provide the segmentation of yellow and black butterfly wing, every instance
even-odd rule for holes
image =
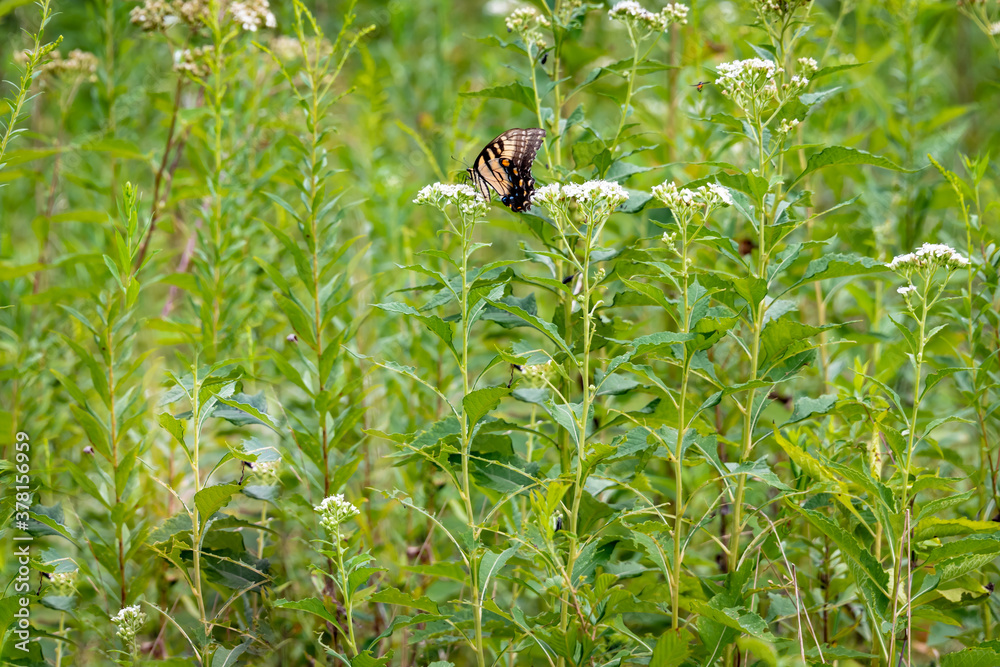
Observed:
[[[487,144],[477,157],[472,167],[468,171],[470,177],[485,199],[490,199],[490,187],[500,196],[501,202],[515,212],[529,210],[535,183],[531,173],[531,167],[545,136],[545,130],[536,128],[516,128],[506,131]]]

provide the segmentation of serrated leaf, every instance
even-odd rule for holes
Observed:
[[[479,389],[471,392],[464,397],[462,402],[464,411],[469,420],[470,428],[476,425],[481,419],[498,405],[502,398],[510,395],[511,389],[503,385]]]
[[[841,146],[832,146],[812,155],[808,158],[806,168],[790,183],[785,187],[790,188],[796,183],[807,175],[825,167],[834,166],[868,165],[908,173],[914,173],[914,171],[898,166],[889,159],[857,149]]]
[[[202,528],[213,514],[228,505],[234,495],[242,490],[240,485],[231,483],[206,487],[195,494],[194,501],[199,513],[199,522]]]

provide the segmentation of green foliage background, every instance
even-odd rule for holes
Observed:
[[[0,0],[3,144],[0,150],[0,430],[3,434],[3,659],[13,664],[680,665],[997,665],[998,455],[998,174],[1000,7],[995,1],[692,2],[686,19],[636,46],[605,6],[556,0],[526,4],[549,18],[541,50],[505,28],[508,2],[273,2],[277,29],[241,30],[221,0],[200,24],[144,33],[129,17],[139,3],[120,0],[50,0],[52,17],[35,46],[44,5]],[[518,215],[495,203],[479,221],[413,203],[420,188],[437,181],[456,184],[486,142],[507,128],[543,126],[549,134],[532,171],[540,184],[607,179],[631,195],[590,246],[588,232],[560,239],[557,229],[596,229],[577,207],[560,223],[541,205]],[[718,64],[753,57],[777,60],[792,75],[799,57],[815,58],[820,69],[765,130],[716,86]],[[902,279],[883,264],[928,242],[949,244],[972,260],[970,269],[937,272],[918,285],[934,308],[907,310]],[[15,515],[30,514],[32,642],[27,655],[15,647]],[[724,185],[734,204],[685,221],[650,192],[670,180],[681,186]],[[17,54],[57,39],[62,60],[75,48],[95,55],[93,72],[50,65],[56,50],[26,64]],[[329,531],[313,506],[337,493],[361,510]],[[17,507],[17,442],[30,441],[30,511]],[[133,604],[146,616],[132,639],[110,618]],[[181,50],[209,45],[216,49],[187,74],[176,70]],[[324,36],[308,58],[288,48]],[[788,136],[776,136],[782,118],[801,120]]]

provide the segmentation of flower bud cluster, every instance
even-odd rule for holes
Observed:
[[[526,45],[535,45],[538,50],[545,49],[546,45],[541,29],[551,27],[550,20],[532,7],[518,8],[508,16],[505,21],[508,32],[516,32]]]
[[[56,572],[51,575],[50,581],[59,596],[72,596],[76,589],[76,583],[77,571],[71,571],[67,572]]]
[[[542,387],[548,385],[557,373],[554,361],[551,359],[542,364],[526,365],[522,366],[522,373],[527,384],[531,387]]]
[[[887,264],[888,268],[907,277],[916,271],[927,269],[932,270],[939,268],[947,268],[952,270],[969,267],[970,263],[969,259],[956,250],[945,244],[936,244],[926,243],[914,252],[896,256]]]
[[[759,0],[762,10],[767,14],[772,14],[778,16],[786,16],[792,14],[799,7],[809,2],[809,0]]]
[[[175,25],[182,23],[196,33],[205,26],[210,8],[209,0],[143,0],[142,4],[134,7],[130,13],[130,21],[146,32],[164,32]],[[276,18],[269,6],[269,0],[231,0],[224,3],[227,14],[244,30],[254,32],[263,27],[276,28]]]
[[[694,189],[678,188],[674,182],[666,182],[652,188],[653,196],[670,208],[676,220],[688,220],[697,212],[702,212],[707,217],[716,207],[733,204],[732,196],[726,188],[716,183],[711,183]],[[665,236],[663,241],[669,245],[673,241]]]
[[[214,52],[214,47],[211,45],[204,46],[175,51],[173,69],[178,72],[188,75],[196,79],[204,79],[210,75],[211,71],[211,62]]]
[[[337,532],[339,525],[354,516],[360,513],[358,508],[344,498],[343,493],[325,498],[319,505],[314,506],[314,511],[320,515],[320,524],[330,532]]]
[[[620,0],[608,12],[610,18],[627,24],[634,29],[637,29],[646,34],[656,34],[664,32],[670,25],[675,23],[686,24],[689,9],[686,5],[679,3],[671,3],[667,5],[657,14],[646,9],[638,2],[634,0]]]
[[[196,32],[205,25],[205,20],[209,10],[209,0],[144,0],[143,4],[134,7],[130,13],[130,21],[146,32],[163,32],[179,23],[183,23]]]
[[[238,25],[247,31],[256,32],[260,27],[275,28],[277,24],[275,16],[269,6],[269,0],[234,0],[229,4],[228,11]]]
[[[117,635],[126,643],[130,644],[134,642],[136,636],[147,619],[146,614],[142,612],[138,605],[130,605],[122,608],[116,615],[111,617],[111,621],[118,626]]]
[[[719,77],[715,82],[724,96],[728,97],[750,116],[756,116],[764,109],[773,103],[781,104],[793,98],[806,89],[810,82],[808,76],[814,73],[819,67],[813,58],[799,58],[800,74],[794,75],[784,83],[778,83],[785,70],[774,62],[763,58],[753,58],[720,64],[717,69]]]
[[[438,182],[424,187],[418,193],[413,202],[417,204],[429,205],[444,211],[448,205],[455,205],[466,224],[486,215],[487,204],[470,185],[462,184],[446,184]]]
[[[260,477],[265,483],[272,484],[277,482],[282,459],[277,458],[269,461],[257,461],[252,464],[253,472]]]
[[[78,79],[96,82],[97,78],[96,74],[99,62],[96,55],[79,49],[74,49],[65,57],[57,50],[50,51],[49,59],[39,66],[36,71],[45,78],[53,77],[68,80]],[[26,51],[16,55],[14,59],[20,63],[27,61]]]

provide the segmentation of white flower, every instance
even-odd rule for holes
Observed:
[[[117,636],[127,643],[132,643],[143,625],[147,619],[146,614],[142,612],[138,605],[134,605],[124,607],[114,616],[110,620],[118,626]]]
[[[208,77],[211,72],[211,64],[210,60],[214,55],[214,47],[211,45],[181,50],[174,51],[174,64],[173,68],[175,71],[188,74],[194,78],[201,79]]]
[[[731,194],[728,189],[716,183],[708,183],[707,188],[714,193],[725,205],[730,205],[734,204]]]
[[[664,32],[671,21],[666,13],[657,14],[649,11],[634,0],[620,0],[609,10],[608,14],[611,19],[627,23],[637,27],[642,27],[651,32]]]
[[[444,211],[449,204],[456,206],[464,220],[471,221],[484,216],[487,210],[487,201],[479,196],[478,191],[466,184],[446,184],[438,182],[420,189],[413,203],[430,205]]]
[[[964,268],[970,265],[970,260],[946,244],[937,244],[925,243],[917,251],[896,256],[887,265],[890,269],[906,275],[911,274],[914,270],[923,269],[929,269],[933,270],[940,267],[946,267],[952,269]]]
[[[807,78],[797,75],[793,75],[790,84],[792,88],[805,88],[809,84],[809,80]]]
[[[752,112],[761,108],[778,95],[778,88],[775,76],[784,71],[772,61],[760,58],[753,58],[720,64],[717,68],[719,78],[715,81],[723,95],[729,97],[741,108],[748,112]]]
[[[549,381],[556,373],[555,363],[551,359],[542,364],[528,365],[522,366],[522,372],[527,382],[530,387],[543,387],[547,385]]]
[[[55,572],[50,576],[50,580],[54,588],[56,588],[59,595],[64,596],[69,596],[74,593],[76,586],[77,571],[71,571],[67,572]]]
[[[810,0],[760,0],[762,10],[766,13],[771,13],[781,15],[792,14],[798,6]]]
[[[800,121],[796,119],[782,119],[779,126],[779,133],[785,135],[789,134],[793,130],[800,124]]]
[[[628,200],[629,196],[619,183],[602,180],[595,180],[577,184],[570,183],[563,186],[563,195],[575,200],[583,206],[601,206],[613,209]]]
[[[334,532],[340,524],[354,516],[359,514],[359,510],[352,504],[344,498],[343,493],[325,498],[319,505],[314,506],[314,511],[321,515],[320,524],[330,532]]]
[[[990,25],[989,31],[991,35],[1000,35],[1000,21],[996,21]]]
[[[256,31],[261,27],[276,28],[276,19],[269,7],[269,0],[233,0],[227,9],[233,18],[246,31]]]
[[[910,285],[902,286],[897,289],[897,293],[905,297],[917,290],[917,288],[911,284]]]
[[[669,21],[686,25],[687,23],[687,16],[690,10],[688,6],[680,3],[669,3],[662,9],[662,14],[667,17]]]
[[[257,461],[252,464],[252,468],[253,472],[270,482],[276,481],[278,476],[279,470],[281,463],[281,458],[268,461]]]
[[[549,208],[563,201],[564,196],[560,185],[554,183],[542,187],[536,190],[532,197],[532,203],[540,205],[544,207]]]
[[[816,60],[812,58],[806,57],[802,57],[797,60],[799,66],[808,74],[806,75],[816,72],[819,68]]]
[[[539,49],[544,49],[546,45],[540,27],[550,27],[551,23],[548,18],[541,14],[535,9],[531,7],[523,7],[515,10],[506,18],[505,22],[508,32],[517,32],[526,44],[533,44]]]
[[[733,205],[732,196],[726,188],[716,183],[712,183],[701,186],[693,190],[688,188],[679,188],[672,182],[666,182],[652,188],[653,195],[671,209],[677,219],[687,219],[697,210],[703,210],[706,216],[715,208],[721,205]]]
[[[725,86],[762,76],[767,79],[773,79],[776,73],[784,71],[772,61],[759,58],[740,60],[720,64],[717,68],[721,78],[715,82],[721,86]]]

